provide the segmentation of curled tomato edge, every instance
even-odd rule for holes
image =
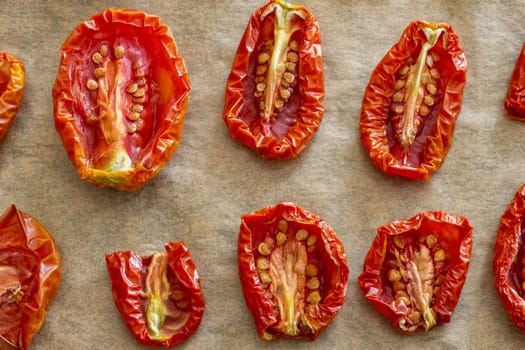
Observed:
[[[322,218],[315,214],[300,208],[297,204],[290,202],[280,202],[274,206],[269,206],[248,214],[241,215],[241,222],[238,239],[238,267],[243,295],[246,303],[254,318],[256,329],[260,339],[267,340],[282,338],[289,338],[314,341],[336,316],[345,303],[349,273],[344,247],[342,243],[333,230]],[[302,335],[293,337],[274,333],[269,334],[267,330],[279,320],[273,315],[273,304],[268,298],[260,283],[256,268],[252,240],[253,234],[246,221],[250,219],[271,217],[275,219],[279,217],[279,211],[286,215],[287,220],[306,223],[310,225],[319,227],[319,231],[331,258],[331,263],[337,267],[338,280],[335,289],[328,292],[323,298],[323,302],[309,309],[306,314],[311,322],[316,328],[316,332],[310,335]]]
[[[270,158],[285,160],[297,157],[306,147],[312,139],[319,128],[324,114],[324,98],[325,94],[322,49],[322,43],[318,21],[314,15],[305,7],[297,5],[306,13],[304,35],[307,46],[300,51],[300,61],[303,67],[305,59],[316,67],[308,70],[312,72],[308,74],[300,72],[300,94],[306,100],[301,105],[297,113],[296,121],[290,127],[286,136],[280,141],[273,136],[260,134],[254,135],[247,124],[237,116],[244,105],[243,89],[243,82],[248,76],[250,57],[254,52],[260,32],[261,15],[272,2],[281,2],[277,0],[270,0],[253,14],[250,19],[239,44],[233,61],[232,68],[227,80],[223,116],[223,120],[227,126],[233,139],[243,144],[260,154],[264,158]]]
[[[7,222],[11,226],[18,225],[22,228],[25,239],[26,249],[30,250],[38,259],[38,271],[36,274],[38,288],[34,292],[31,299],[23,304],[22,311],[24,315],[24,324],[20,326],[21,330],[20,338],[22,349],[27,349],[35,335],[36,335],[44,323],[48,308],[50,307],[58,292],[62,274],[60,253],[58,247],[49,231],[31,215],[18,209],[13,203],[0,217],[0,226]],[[0,334],[0,339],[10,344],[10,342]],[[0,235],[2,230],[0,227]]]
[[[138,10],[119,8],[108,8],[103,11],[92,16],[87,20],[78,24],[61,46],[61,57],[56,79],[52,92],[54,102],[55,128],[62,140],[67,153],[68,157],[75,166],[79,177],[83,180],[103,188],[112,188],[119,191],[133,191],[142,187],[165,167],[179,146],[182,136],[185,117],[188,106],[188,97],[191,91],[190,79],[183,59],[180,55],[174,38],[167,24],[163,23],[160,17]],[[150,27],[156,29],[151,33],[161,43],[170,59],[182,87],[183,92],[171,107],[161,124],[161,129],[157,130],[149,147],[145,148],[141,153],[150,155],[148,162],[153,166],[146,168],[139,162],[133,164],[134,169],[129,171],[108,171],[92,168],[90,159],[85,151],[86,147],[80,136],[82,133],[74,115],[74,97],[68,94],[72,81],[69,77],[69,69],[74,51],[78,49],[78,40],[87,32],[94,32],[100,29],[101,22],[106,24],[115,22],[126,24],[137,28]]]
[[[23,62],[10,54],[3,51],[0,55],[0,62],[6,62],[10,65],[9,70],[9,79],[5,91],[0,96],[0,141],[3,139],[14,122],[16,116],[20,108],[25,89],[25,67]]]
[[[439,169],[444,161],[451,145],[455,127],[455,123],[460,114],[463,97],[463,91],[466,84],[467,62],[464,52],[459,43],[459,38],[450,25],[443,23],[436,24],[421,20],[410,23],[404,30],[398,42],[392,46],[374,69],[362,99],[362,107],[360,117],[360,138],[364,148],[374,165],[388,175],[401,176],[409,179],[428,181],[433,173]],[[393,76],[403,62],[409,55],[410,45],[417,45],[412,41],[418,41],[421,36],[418,31],[421,26],[435,27],[440,26],[447,29],[446,46],[447,51],[450,55],[450,59],[456,69],[445,85],[442,104],[438,116],[434,133],[427,137],[424,153],[424,159],[418,167],[410,167],[399,165],[397,160],[390,152],[387,136],[386,125],[389,113],[382,101],[388,97],[386,82],[393,81]]]
[[[168,264],[171,271],[189,293],[191,301],[189,316],[183,327],[176,332],[168,339],[161,341],[154,339],[148,332],[140,296],[142,289],[141,278],[141,272],[130,265],[135,264],[142,264],[143,257],[131,251],[122,251],[106,254],[105,258],[112,286],[112,293],[115,304],[128,329],[139,343],[150,346],[163,346],[167,348],[173,347],[185,341],[198,331],[205,309],[205,303],[198,273],[188,248],[184,241],[165,243],[165,248],[169,260]],[[135,278],[131,280],[126,278],[126,282],[120,281],[132,274]],[[126,266],[126,276],[122,275],[122,266]]]
[[[457,306],[463,286],[466,280],[472,249],[472,234],[473,228],[465,217],[451,214],[441,211],[424,211],[408,219],[394,221],[377,229],[377,234],[365,258],[363,265],[363,271],[358,278],[358,283],[366,299],[370,301],[373,306],[391,322],[396,330],[401,333],[410,333],[403,330],[399,327],[398,322],[404,313],[393,310],[392,304],[384,300],[382,284],[382,270],[386,255],[388,237],[400,235],[413,230],[419,230],[422,223],[426,220],[437,223],[446,223],[458,227],[464,234],[459,239],[458,262],[450,268],[443,283],[447,287],[440,293],[433,306],[437,319],[436,326],[449,322],[452,314]]]
[[[515,325],[523,332],[525,332],[525,309],[524,298],[518,294],[514,287],[510,283],[510,276],[519,248],[522,234],[521,229],[525,211],[525,183],[517,191],[501,218],[497,233],[493,255],[493,265],[494,283],[499,298]]]

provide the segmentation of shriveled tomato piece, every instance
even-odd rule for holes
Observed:
[[[135,190],[158,173],[169,160],[180,142],[190,85],[183,60],[179,55],[173,38],[168,28],[158,17],[138,11],[119,9],[109,9],[78,25],[61,47],[62,58],[53,91],[56,128],[61,137],[69,157],[76,167],[81,178],[101,187],[110,187],[120,190]]]
[[[238,243],[238,261],[241,284],[246,302],[253,315],[258,333],[262,339],[267,340],[283,337],[314,340],[336,315],[343,304],[345,299],[349,271],[343,246],[333,230],[317,215],[303,210],[294,203],[280,203],[273,207],[268,207],[253,213],[242,216]]]
[[[449,24],[435,24],[423,21],[417,21],[410,24],[405,30],[399,41],[388,52],[373,72],[363,98],[360,125],[361,140],[374,165],[389,175],[399,175],[410,179],[427,180],[442,164],[450,147],[455,127],[455,123],[460,111],[464,87],[466,82],[466,59],[457,36]]]
[[[434,212],[430,211],[421,213],[407,220],[399,220],[379,228],[375,239],[365,259],[363,273],[359,276],[358,281],[365,295],[380,312],[386,316],[397,330],[403,333],[410,333],[423,330],[428,331],[433,327],[448,322],[459,300],[460,294],[465,281],[472,248],[472,228],[466,219],[460,216],[454,216],[440,211]]]
[[[231,133],[232,137],[260,153],[264,157],[287,159],[297,156],[307,145],[319,127],[323,116],[324,82],[320,32],[317,20],[305,6],[289,4],[281,0],[271,0],[253,14],[238,47],[227,83],[223,118]]]
[[[172,243],[166,244],[166,252],[157,252],[148,257],[141,257],[131,251],[117,252],[106,255],[106,261],[112,284],[113,295],[115,303],[130,330],[138,341],[144,345],[171,347],[181,343],[196,332],[200,324],[204,311],[205,306],[200,284],[199,277],[188,250],[183,242]]]
[[[525,89],[525,44],[524,44],[515,65],[514,70],[509,85],[506,97],[504,101],[504,106],[507,111],[509,116],[521,120],[525,120],[525,100],[523,97]]]
[[[23,95],[25,86],[25,70],[23,62],[6,53],[0,53],[0,142],[4,137],[12,124],[19,109]]]
[[[18,210],[13,204],[0,219],[0,349],[13,350],[26,350],[43,323],[46,315],[46,310],[53,300],[58,290],[61,273],[61,264],[58,249],[49,233],[31,216]]]
[[[501,218],[495,244],[493,260],[493,268],[495,285],[500,298],[504,306],[514,322],[521,330],[525,332],[525,240],[524,231],[525,209],[525,185],[522,185],[517,192],[505,212]]]

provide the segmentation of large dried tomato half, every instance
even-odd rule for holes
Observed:
[[[465,281],[470,260],[472,245],[472,228],[465,218],[437,211],[421,213],[407,220],[399,220],[379,228],[377,234],[365,259],[362,273],[357,280],[366,297],[393,325],[395,329],[403,333],[410,333],[423,330],[429,330],[433,327],[448,322],[459,300],[460,294]]]
[[[120,190],[134,190],[142,186],[160,171],[169,160],[180,142],[190,85],[183,59],[179,55],[173,38],[168,27],[157,17],[139,11],[119,9],[108,9],[78,25],[62,45],[60,65],[53,91],[56,128],[61,137],[69,157],[76,167],[81,178],[101,187],[110,187]]]
[[[510,116],[517,119],[525,120],[525,98],[523,98],[525,90],[525,44],[524,44],[516,63],[514,69],[509,85],[506,97],[504,101],[504,106]]]
[[[289,4],[281,0],[270,0],[252,16],[238,47],[227,83],[223,118],[233,138],[260,153],[263,157],[286,159],[297,156],[307,145],[319,127],[324,113],[323,99],[325,94],[320,32],[317,20],[305,6]]]
[[[43,323],[46,315],[46,310],[53,300],[58,290],[61,273],[61,265],[59,252],[50,234],[31,216],[18,210],[13,204],[3,215],[0,219],[0,349],[13,350],[26,350]]]
[[[389,175],[399,175],[411,179],[426,180],[441,166],[451,145],[455,125],[461,106],[464,87],[466,83],[466,59],[457,37],[451,26],[444,24],[435,24],[422,21],[417,21],[410,24],[403,33],[400,39],[388,52],[373,72],[363,98],[360,125],[361,141],[375,166]]]
[[[513,321],[521,330],[525,331],[525,244],[524,240],[525,204],[525,184],[518,191],[501,218],[496,240],[493,259],[493,266],[495,285],[500,298]]]
[[[295,204],[289,203],[280,203],[273,207],[268,207],[253,213],[242,216],[238,242],[238,261],[241,284],[246,302],[253,315],[258,333],[261,339],[269,340],[282,337],[313,340],[327,327],[344,303],[345,299],[349,271],[342,243],[326,222],[315,214],[305,211]]]
[[[147,257],[141,257],[130,251],[112,253],[106,255],[106,261],[112,284],[112,290],[115,303],[128,327],[135,337],[137,341],[145,345],[171,347],[181,343],[196,332],[200,324],[204,311],[205,305],[198,274],[188,249],[183,242],[172,243],[165,245],[166,252],[157,252]]]
[[[13,123],[18,110],[20,106],[24,91],[25,83],[25,72],[24,65],[21,61],[6,53],[0,53],[0,140],[2,140],[10,127]]]

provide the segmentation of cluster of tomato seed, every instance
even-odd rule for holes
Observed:
[[[145,76],[146,70],[144,63],[139,58],[133,62],[132,67],[133,73],[132,75],[133,81],[127,86],[126,91],[130,96],[133,102],[127,115],[128,122],[127,130],[130,134],[141,130],[144,126],[144,119],[140,117],[144,109],[143,105],[146,100],[146,88],[147,88]],[[110,94],[107,90],[109,81],[108,83],[106,79],[106,71],[108,70],[109,56],[109,50],[107,45],[101,45],[100,49],[91,56],[92,61],[96,66],[93,72],[94,78],[89,79],[86,84],[87,88],[92,91],[96,91],[100,89],[99,94]],[[118,60],[122,59],[125,51],[124,47],[119,45],[114,48],[114,57]],[[87,119],[88,123],[93,123],[99,120],[97,116],[91,115]],[[107,101],[108,97],[106,96],[102,98]],[[102,102],[99,97],[98,103]],[[115,83],[118,83],[117,78]],[[100,87],[106,87],[103,89]]]
[[[422,68],[420,81],[416,81],[418,76],[417,67],[413,59],[407,60],[406,65],[402,66],[396,73],[394,88],[395,92],[392,96],[392,102],[391,106],[392,116],[392,121],[396,136],[400,139],[400,143],[404,146],[409,146],[415,138],[418,129],[425,117],[429,116],[433,107],[437,102],[437,94],[439,87],[440,72],[434,65],[441,59],[437,53],[433,52],[425,57],[425,63]],[[412,89],[417,96],[412,100],[408,99]],[[411,129],[405,137],[403,128]],[[407,127],[405,123],[414,123]],[[410,140],[404,140],[406,136]],[[411,103],[416,105],[411,107]],[[411,113],[415,115],[408,115]]]
[[[386,256],[387,278],[390,283],[393,297],[398,309],[403,306],[411,311],[404,313],[408,316],[400,322],[400,326],[403,330],[413,332],[421,325],[426,328],[430,325],[425,325],[420,299],[424,300],[430,308],[439,292],[445,276],[445,266],[446,255],[445,251],[441,246],[436,235],[432,234],[426,234],[412,240],[402,236],[393,236],[393,244]],[[409,265],[412,265],[417,272],[417,276],[412,276],[409,272]],[[433,310],[430,311],[435,319],[435,314]]]
[[[297,72],[297,66],[299,59],[299,44],[296,40],[289,41],[288,48],[286,55],[286,60],[283,64],[284,72],[274,72],[277,74],[281,73],[281,76],[276,76],[277,81],[275,82],[268,78],[268,71],[270,67],[270,62],[272,56],[274,41],[268,38],[263,44],[257,59],[257,64],[255,70],[255,89],[254,96],[258,99],[261,118],[268,120],[275,117],[274,112],[279,112],[284,106],[289,99],[291,95],[296,82]],[[268,84],[278,84],[275,96],[270,96],[273,106],[269,105],[266,98],[267,89],[269,88]]]
[[[311,258],[316,249],[317,236],[310,234],[303,228],[299,229],[293,234],[289,228],[287,220],[280,220],[277,226],[278,230],[274,237],[268,236],[261,242],[257,245],[257,251],[260,255],[256,260],[256,265],[260,280],[263,286],[267,289],[273,282],[271,275],[271,256],[274,248],[284,246],[290,240],[294,240],[306,248],[306,252],[310,253],[310,258],[305,258],[309,261],[299,262],[305,264],[304,271],[296,271],[300,275],[304,274],[305,282],[305,286],[307,290],[306,299],[307,303],[312,304],[318,304],[321,300],[321,283],[318,275],[319,269],[318,264]]]

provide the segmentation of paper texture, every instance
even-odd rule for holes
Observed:
[[[119,250],[133,250],[144,256],[163,249],[165,242],[185,240],[200,274],[207,309],[198,332],[179,348],[183,349],[465,349],[522,348],[525,336],[514,326],[499,300],[493,284],[492,253],[499,220],[518,187],[525,182],[524,123],[507,118],[503,103],[511,74],[525,38],[525,9],[520,1],[303,1],[319,21],[323,43],[326,94],[324,119],[314,139],[298,158],[287,161],[265,160],[231,138],[222,118],[225,85],[236,49],[249,18],[264,1],[35,1],[1,1],[0,48],[25,62],[26,70],[26,91],[16,121],[0,146],[0,209],[13,204],[33,216],[53,234],[62,254],[63,272],[60,290],[30,348],[34,350],[87,349],[144,349],[129,332],[113,302],[103,254]],[[159,16],[170,28],[189,72],[192,86],[181,145],[167,166],[143,188],[130,194],[96,187],[79,179],[54,128],[51,92],[59,64],[59,47],[76,25],[109,6],[140,9]],[[373,69],[401,34],[408,23],[417,19],[450,23],[458,35],[468,61],[467,84],[452,146],[443,166],[426,183],[385,176],[372,165],[359,140],[359,119],[362,96]],[[344,242],[350,271],[347,301],[333,322],[314,343],[283,340],[270,343],[259,340],[241,292],[236,261],[236,244],[241,215],[281,201],[292,201],[324,218]],[[411,336],[399,334],[363,296],[356,281],[377,228],[393,220],[409,218],[423,210],[440,210],[467,217],[474,228],[472,260],[460,301],[449,324]]]

